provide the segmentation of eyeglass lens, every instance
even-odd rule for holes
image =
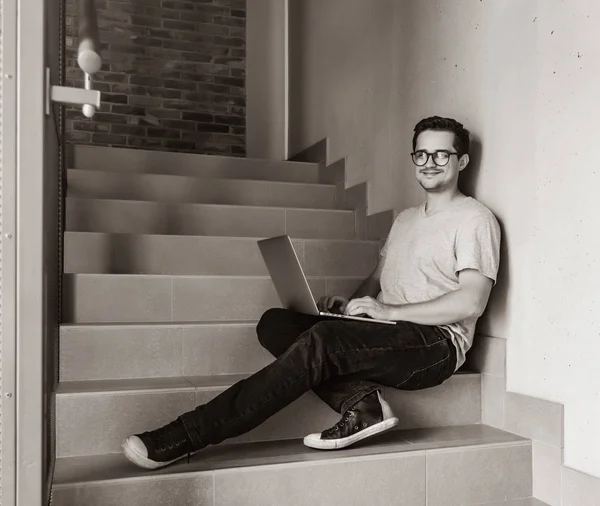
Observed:
[[[437,151],[430,153],[421,150],[417,151],[412,155],[413,161],[417,166],[422,166],[426,164],[430,156],[431,156],[435,164],[439,166],[443,166],[447,164],[450,158],[450,154],[446,151]]]

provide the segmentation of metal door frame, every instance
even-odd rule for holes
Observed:
[[[17,371],[16,420],[17,430],[16,506],[42,506],[45,477],[43,441],[45,408],[44,403],[44,332],[45,318],[44,295],[44,192],[45,136],[46,0],[18,0],[19,12],[17,38],[18,57],[17,94],[17,308]]]
[[[1,501],[4,506],[14,506],[16,502],[16,373],[17,364],[16,355],[16,290],[17,259],[16,254],[17,201],[16,178],[17,168],[17,2],[2,0],[2,56],[1,60],[2,98],[1,112],[2,116],[1,145],[2,150],[1,171],[1,222],[0,226],[1,256],[0,285],[1,293],[0,336],[2,341],[1,360],[1,440],[2,464],[0,470],[0,479],[2,494]]]
[[[43,401],[44,308],[43,303],[44,282],[43,257],[44,122],[45,56],[45,0],[3,0],[2,10],[3,38],[2,78],[3,82],[3,112],[2,145],[3,151],[2,268],[2,381],[2,505],[42,506],[44,500],[43,433],[45,408]]]

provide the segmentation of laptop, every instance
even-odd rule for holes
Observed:
[[[393,321],[380,320],[369,317],[354,316],[320,311],[316,303],[290,238],[286,235],[257,241],[260,250],[283,307],[301,313],[333,317],[352,320],[390,324],[397,324]]]

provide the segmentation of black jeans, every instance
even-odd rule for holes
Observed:
[[[334,410],[342,413],[370,393],[384,385],[404,390],[418,390],[439,385],[454,373],[457,357],[455,348],[447,334],[440,328],[401,321],[394,325],[389,325],[302,314],[278,308],[268,310],[257,325],[258,339],[277,359],[248,378],[238,382],[207,403],[181,416],[194,448],[198,449],[248,432],[311,389]]]

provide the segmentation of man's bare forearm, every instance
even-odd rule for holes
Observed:
[[[476,298],[467,290],[459,289],[442,296],[436,299],[425,302],[394,306],[387,306],[390,308],[389,312],[390,320],[401,320],[424,325],[441,325],[454,323],[467,318],[475,317],[479,317],[482,312],[478,306]]]
[[[365,279],[353,294],[350,299],[360,298],[369,296],[375,298],[378,296],[381,289],[379,280],[371,277]]]

